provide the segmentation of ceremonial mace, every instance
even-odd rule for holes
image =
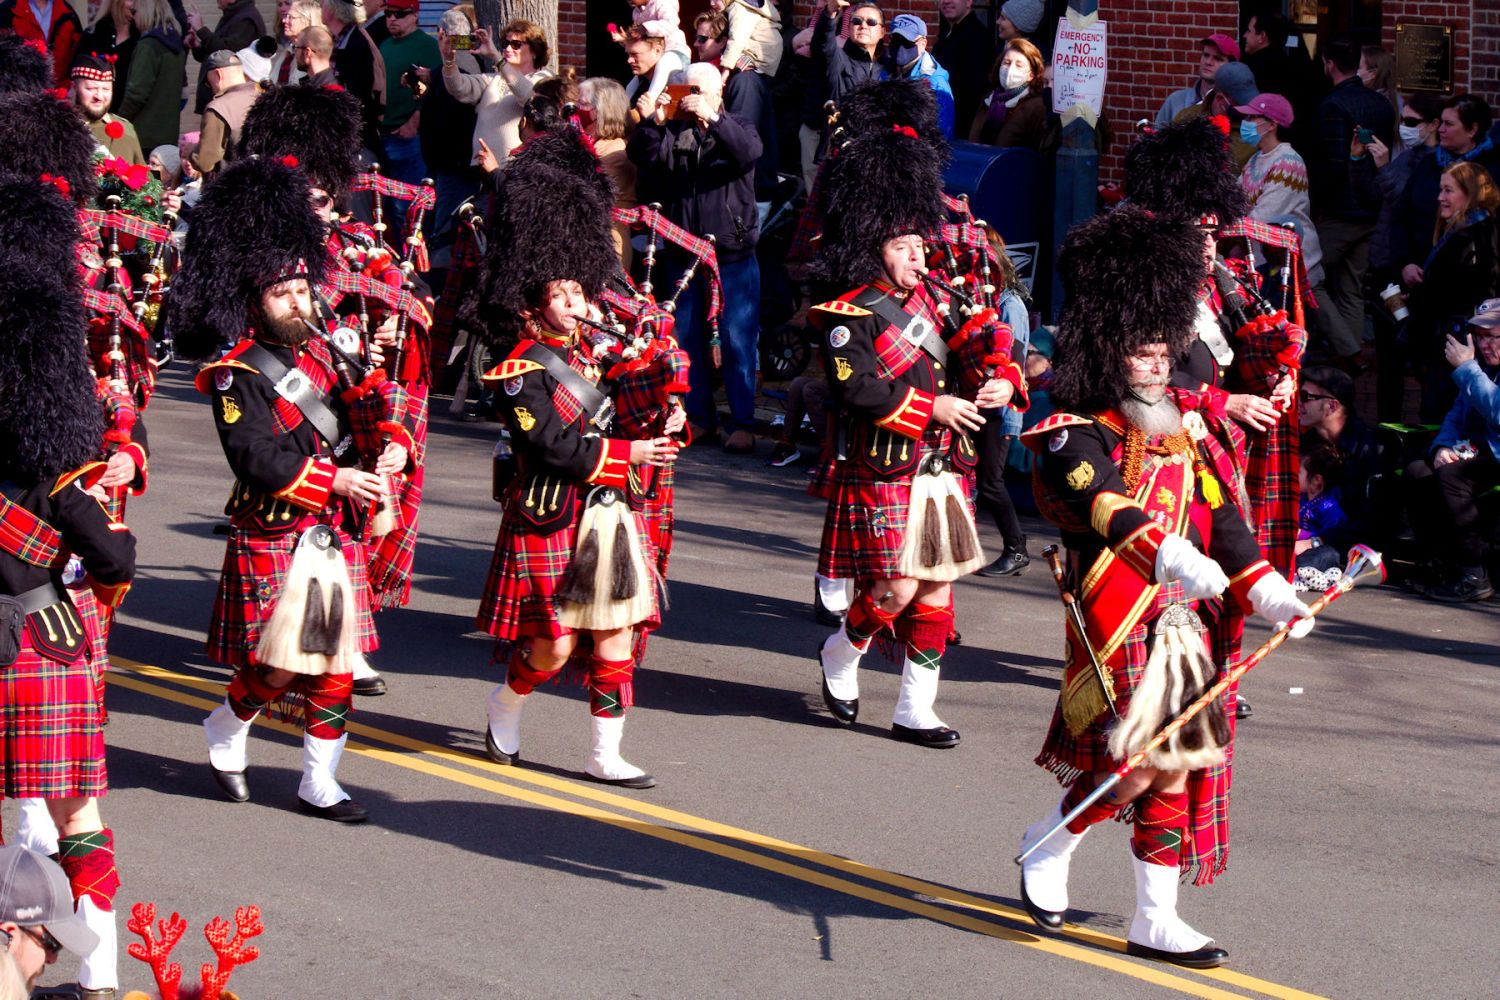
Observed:
[[[1013,860],[1019,865],[1049,839],[1106,794],[1159,747],[1286,640],[1299,622],[1313,619],[1329,604],[1358,585],[1370,581],[1383,582],[1386,575],[1381,554],[1365,545],[1356,545],[1350,551],[1348,563],[1339,582],[1310,605],[1308,615],[1293,619],[1248,657],[1240,662],[1161,730],[1149,743],[1132,755],[1051,829],[1021,851]]]
[[[1047,560],[1069,618],[1087,654],[1111,714],[1116,719],[1119,715],[1107,676],[1088,637],[1081,609],[1075,596],[1067,585],[1058,545],[1048,545],[1043,550],[1043,556]]]

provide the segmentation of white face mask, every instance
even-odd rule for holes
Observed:
[[[1022,87],[1030,82],[1031,75],[1028,67],[1012,64],[1002,68],[1001,80],[1002,86],[1007,90]]]
[[[1421,126],[1412,126],[1403,124],[1399,126],[1399,135],[1405,147],[1410,148],[1414,148],[1423,144],[1423,138]]]

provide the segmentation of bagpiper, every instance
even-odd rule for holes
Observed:
[[[583,773],[594,781],[635,789],[654,787],[656,779],[620,755],[626,711],[633,703],[636,636],[659,625],[656,562],[646,523],[627,501],[631,468],[673,463],[686,416],[679,405],[657,436],[631,441],[613,428],[611,387],[601,379],[612,364],[584,335],[592,303],[619,265],[611,237],[611,194],[591,154],[579,161],[580,140],[564,135],[534,143],[513,158],[501,182],[474,305],[480,330],[507,354],[504,361],[485,375],[509,434],[517,468],[503,495],[504,512],[476,624],[498,640],[497,661],[506,663],[506,678],[488,698],[487,752],[497,763],[513,764],[520,756],[520,721],[525,700],[537,686],[557,676],[570,659],[587,680],[593,744]],[[560,141],[577,148],[549,149]]]
[[[216,428],[235,479],[227,506],[229,539],[207,644],[209,657],[236,669],[224,703],[204,722],[213,777],[230,800],[248,801],[247,738],[253,719],[271,702],[293,696],[304,703],[303,777],[297,795],[301,811],[341,822],[363,822],[368,812],[339,786],[335,773],[344,745],[354,665],[378,646],[366,580],[366,527],[391,475],[411,471],[412,445],[408,429],[391,417],[404,411],[401,390],[378,369],[366,371],[330,340],[312,303],[312,290],[323,275],[325,237],[305,174],[280,160],[260,157],[232,163],[207,187],[194,215],[182,266],[169,299],[169,317],[184,357],[211,357],[225,340],[235,346],[200,369],[194,384],[210,398]]]
[[[78,978],[85,997],[113,997],[118,983],[114,898],[119,885],[113,833],[100,816],[99,800],[107,791],[100,678],[105,667],[99,607],[114,609],[124,597],[134,576],[135,542],[129,530],[106,513],[97,481],[104,465],[97,461],[103,423],[85,347],[85,311],[74,251],[79,233],[73,206],[50,182],[4,174],[0,182],[0,326],[0,364],[9,385],[25,389],[0,394],[0,760],[4,774],[4,797],[44,801],[55,852],[72,888],[79,918],[98,936],[97,945],[84,955]]]
[[[1058,262],[1065,293],[1051,393],[1060,410],[1022,436],[1036,458],[1035,486],[1039,508],[1061,531],[1071,586],[1082,609],[1083,630],[1069,623],[1061,696],[1037,763],[1055,774],[1068,791],[1049,817],[1027,831],[1027,843],[1053,827],[1105,777],[1215,681],[1225,662],[1211,651],[1202,619],[1230,604],[1279,624],[1310,613],[1286,579],[1272,569],[1200,446],[1208,434],[1201,414],[1184,406],[1169,383],[1171,370],[1191,349],[1205,240],[1200,230],[1127,205],[1076,228],[1066,240]],[[1133,818],[1132,848],[1138,903],[1127,937],[1128,953],[1192,967],[1216,967],[1228,953],[1177,916],[1178,878],[1193,873],[1199,885],[1212,881],[1227,862],[1233,690],[1152,755],[1113,791],[1044,843],[1022,866],[1021,897],[1028,914],[1044,932],[1059,933],[1067,916],[1069,859],[1089,827],[1114,816]]]
[[[409,267],[403,269],[372,226],[350,215],[353,189],[359,172],[358,153],[362,119],[358,100],[342,88],[301,85],[275,87],[257,99],[245,119],[240,144],[243,154],[292,159],[310,181],[315,211],[326,227],[325,284],[320,290],[330,323],[350,332],[345,350],[384,367],[391,379],[404,389],[408,412],[402,421],[411,429],[416,467],[412,474],[392,481],[394,526],[370,544],[369,577],[373,610],[402,606],[409,600],[426,453],[430,383],[430,316],[422,300],[427,288]],[[364,662],[355,673],[354,694],[364,696],[381,696],[389,689],[385,678]]]
[[[941,190],[942,153],[913,128],[898,126],[854,139],[837,150],[820,176],[821,214],[826,221],[817,265],[821,276],[853,290],[813,309],[812,319],[823,330],[822,358],[844,420],[844,454],[834,471],[817,572],[824,577],[856,580],[856,594],[845,621],[819,648],[824,703],[839,724],[852,725],[859,711],[858,666],[873,639],[889,629],[904,652],[901,686],[890,729],[893,738],[931,748],[953,748],[961,738],[934,710],[942,658],[953,630],[952,582],[979,568],[982,558],[970,502],[968,474],[977,458],[969,435],[983,426],[983,411],[1025,401],[1023,377],[1010,356],[1011,333],[988,312],[955,329],[950,324],[949,291],[927,273],[927,237],[936,235],[945,219]]]

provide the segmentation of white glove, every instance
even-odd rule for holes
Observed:
[[[1314,624],[1311,609],[1298,597],[1293,585],[1278,573],[1272,572],[1260,578],[1249,590],[1248,597],[1255,611],[1280,629],[1295,617],[1301,619],[1292,627],[1291,634],[1293,638],[1301,638],[1311,631]]]
[[[1169,534],[1163,540],[1159,548],[1154,567],[1157,581],[1163,584],[1173,582],[1181,582],[1185,599],[1190,600],[1217,597],[1229,586],[1228,578],[1216,561],[1200,552],[1185,538]]]

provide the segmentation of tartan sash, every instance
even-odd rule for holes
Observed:
[[[926,353],[941,363],[946,363],[948,349],[931,318],[932,309],[922,307],[924,302],[931,302],[924,288],[918,287],[907,300],[906,306],[916,305],[914,312],[892,299],[889,292],[872,285],[852,300],[853,304],[875,313],[886,325],[876,337],[874,345],[880,377],[888,379],[901,376]],[[937,347],[929,350],[928,343],[935,343]]]
[[[1123,666],[1125,639],[1152,607],[1162,586],[1144,579],[1106,546],[1087,572],[1078,591],[1088,640],[1111,681]],[[1144,473],[1132,499],[1154,520],[1170,534],[1186,536],[1195,489],[1194,463],[1181,455],[1182,460],[1152,463],[1155,467]],[[1067,621],[1066,658],[1061,694],[1064,719],[1076,736],[1096,718],[1099,712],[1085,709],[1098,697],[1098,711],[1106,707],[1097,690],[1097,679],[1072,619]]]
[[[63,542],[61,534],[48,523],[0,493],[0,549],[26,563],[39,568],[49,568],[57,561]]]
[[[611,403],[609,397],[561,358],[541,344],[534,342],[523,352],[526,358],[543,366],[559,384],[552,403],[565,424],[570,424],[582,412],[590,424],[601,429],[609,423]]]

